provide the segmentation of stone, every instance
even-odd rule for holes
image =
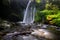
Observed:
[[[51,32],[49,30],[43,29],[39,29],[37,30],[33,30],[35,31],[31,33],[32,35],[38,37],[42,37],[46,39],[54,39],[55,37],[55,35]]]

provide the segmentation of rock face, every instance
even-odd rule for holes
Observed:
[[[15,21],[19,21],[22,20],[23,17],[23,12],[26,7],[26,6],[28,2],[28,0],[3,0],[1,2],[3,2],[1,3],[1,8],[2,8],[2,10],[0,14],[0,16],[1,18],[9,20],[9,21],[14,21],[15,22]],[[14,20],[16,20],[14,21]],[[0,9],[1,10],[1,9]]]
[[[21,4],[20,5],[25,7],[25,4],[26,6],[29,0],[2,0],[3,4],[8,5],[12,3],[17,3],[19,4],[17,5]],[[36,0],[31,0],[32,2]],[[14,4],[14,5],[15,5],[16,4]]]

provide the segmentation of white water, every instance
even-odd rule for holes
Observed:
[[[30,1],[28,3],[25,11],[24,14],[23,22],[21,23],[28,24],[26,25],[33,23],[34,21],[34,20],[36,9],[35,7],[30,7],[31,1],[32,0],[28,0]]]
[[[26,17],[29,16],[27,14],[29,6],[31,2],[30,0],[27,5],[26,12],[25,10],[24,16],[23,23],[26,23],[26,19],[27,21]]]

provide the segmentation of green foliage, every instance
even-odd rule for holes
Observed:
[[[36,14],[35,20],[36,22],[38,21],[38,22],[42,22],[42,20],[49,23],[49,24],[54,24],[58,26],[60,26],[60,10],[59,10],[59,5],[56,5],[57,3],[56,1],[58,0],[55,0],[53,1],[53,0],[49,0],[50,1],[46,0],[46,5],[45,5],[45,9],[41,11],[39,10],[39,8],[37,9],[37,13]],[[56,3],[55,2],[56,2]],[[39,4],[40,5],[40,4]]]
[[[48,22],[49,24],[55,24],[55,25],[60,26],[60,10],[57,11],[55,10],[55,11],[54,10],[43,10],[43,11],[38,10],[35,17],[35,20],[36,22],[42,22],[43,20],[44,22]],[[56,11],[56,12],[55,11]]]
[[[40,12],[39,10],[38,10],[35,17],[35,22],[40,22],[41,21]]]
[[[36,0],[37,3],[40,3],[42,1],[40,0]]]
[[[55,13],[51,10],[44,10],[40,12],[44,13],[42,14],[49,15],[53,14]]]
[[[57,19],[56,20],[55,25],[60,26],[60,18],[59,18]]]
[[[59,10],[60,8],[60,0],[53,0],[55,1],[51,0],[50,2],[55,5],[58,6]]]

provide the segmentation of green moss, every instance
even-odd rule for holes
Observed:
[[[37,3],[40,3],[42,1],[40,0],[36,0]]]

